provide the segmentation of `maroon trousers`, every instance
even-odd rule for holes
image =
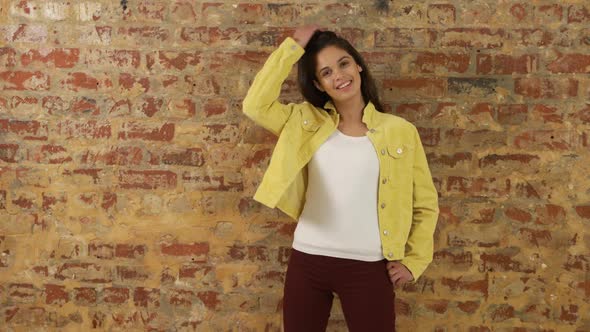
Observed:
[[[349,331],[354,332],[368,331],[377,332],[390,332],[395,331],[394,290],[386,269],[386,260],[371,262],[308,254],[292,248],[287,270],[284,289],[283,310],[284,332],[325,332],[327,326],[333,300],[333,292],[338,294]]]

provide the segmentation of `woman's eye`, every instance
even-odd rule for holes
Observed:
[[[348,65],[349,63],[345,61],[344,61],[342,62],[341,63],[341,67],[344,67]]]
[[[324,71],[322,74],[323,77],[325,77],[329,75],[330,73],[330,71]]]

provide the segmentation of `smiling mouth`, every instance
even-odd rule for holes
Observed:
[[[342,89],[347,87],[352,84],[352,81],[347,81],[349,82],[344,83],[337,87],[337,89]]]

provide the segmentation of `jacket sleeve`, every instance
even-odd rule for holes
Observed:
[[[287,105],[281,104],[278,100],[281,90],[282,85],[288,76],[293,66],[300,58],[304,54],[304,50],[292,37],[287,37],[276,50],[272,52],[262,68],[256,75],[252,84],[249,89],[245,98],[242,103],[243,113],[256,123],[277,135],[279,135],[292,112],[295,104],[291,103]]]
[[[438,194],[434,185],[428,165],[425,153],[417,129],[412,126],[414,132],[415,148],[413,172],[413,212],[412,223],[405,249],[405,256],[400,262],[410,270],[414,278],[410,283],[416,283],[417,280],[433,259],[433,237],[439,213],[438,200]]]

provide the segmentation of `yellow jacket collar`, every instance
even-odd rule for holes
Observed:
[[[363,110],[362,122],[366,124],[369,128],[373,128],[378,124],[374,124],[375,118],[375,113],[378,112],[375,108],[374,104],[370,100]],[[328,100],[324,105],[324,109],[328,109],[328,112],[334,120],[336,116],[337,112],[335,107],[332,101]]]

